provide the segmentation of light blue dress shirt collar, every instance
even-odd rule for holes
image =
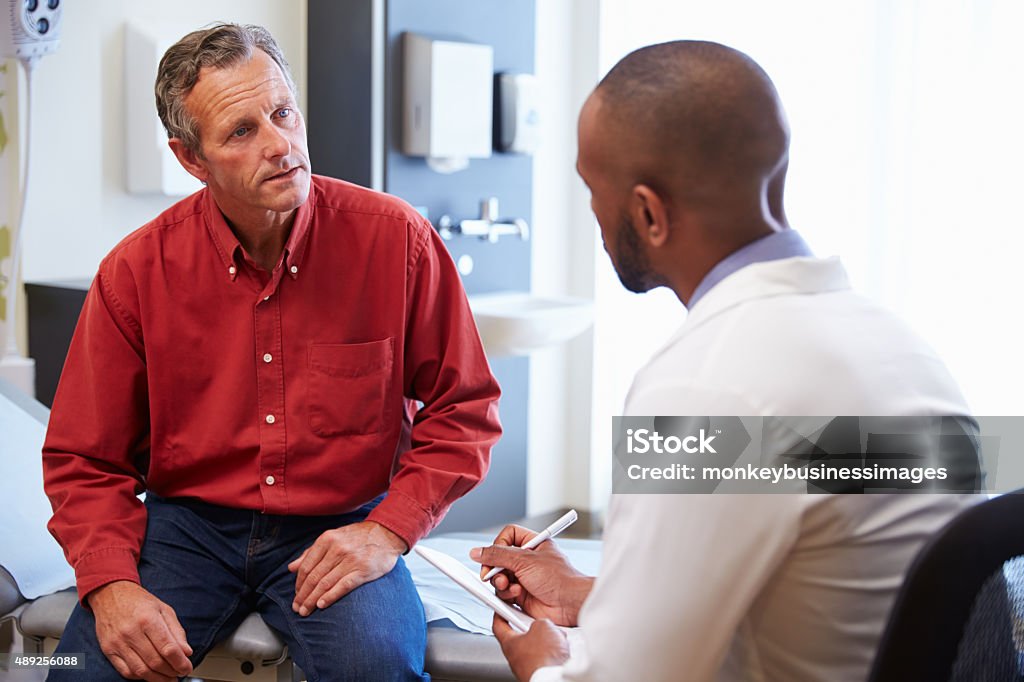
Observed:
[[[813,253],[800,235],[794,229],[784,229],[753,241],[732,253],[715,265],[705,276],[698,285],[687,304],[687,308],[691,309],[704,295],[725,278],[744,267],[754,263],[796,257],[812,257]]]

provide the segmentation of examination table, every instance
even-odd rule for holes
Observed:
[[[231,636],[212,650],[193,675],[204,679],[288,681],[302,678],[298,670],[294,669],[283,641],[255,614],[251,614]],[[443,621],[431,623],[428,628],[428,643],[426,655],[426,668],[437,681],[481,681],[514,680],[496,640],[490,636],[463,631]],[[44,596],[31,602],[23,603],[9,574],[0,568],[0,613],[8,613],[24,637],[26,650],[30,653],[51,653],[77,600],[77,593],[72,589]],[[479,544],[486,544],[492,538],[479,535]]]
[[[452,623],[457,620],[464,628],[480,630],[489,627],[491,612],[411,552],[405,558],[422,598],[429,622],[427,632],[426,669],[437,682],[484,682],[514,679],[494,636],[462,630]],[[293,665],[283,641],[254,613],[249,616],[231,636],[212,650],[194,672],[195,677],[216,680],[288,681],[302,679],[301,672]],[[15,580],[0,560],[0,653],[10,652],[15,628],[22,634],[26,653],[51,653],[63,632],[64,626],[77,600],[74,588],[44,594],[33,600],[26,600]],[[494,535],[478,533],[450,533],[425,539],[423,543],[456,556],[468,563],[468,548],[489,544]],[[596,573],[601,544],[596,540],[560,540],[559,544],[582,571]],[[0,399],[5,398],[41,424],[45,424],[48,414],[46,408],[0,380]],[[6,453],[2,459],[11,463],[11,453]],[[39,457],[33,451],[25,457]]]

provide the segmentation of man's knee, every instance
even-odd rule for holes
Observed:
[[[421,634],[402,627],[389,627],[385,621],[357,632],[343,633],[339,638],[339,651],[345,660],[337,662],[347,673],[346,679],[377,680],[415,680],[428,679],[423,674],[425,642],[425,625]]]
[[[406,608],[401,610],[386,609],[369,614],[364,612],[359,613],[370,617],[353,617],[351,612],[340,618],[330,618],[319,622],[302,619],[297,625],[301,644],[293,654],[310,679],[407,680],[429,679],[423,674],[426,640],[426,624],[419,609]],[[326,611],[348,605],[336,604]]]

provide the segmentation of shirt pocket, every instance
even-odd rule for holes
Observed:
[[[379,433],[388,427],[387,418],[392,395],[393,337],[384,340],[353,344],[310,344],[308,356],[309,390],[309,424],[314,433],[322,436],[355,435]]]

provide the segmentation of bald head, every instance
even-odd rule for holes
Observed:
[[[620,141],[617,156],[624,169],[634,175],[633,181],[644,182],[692,201],[736,198],[737,193],[757,188],[784,169],[788,154],[789,131],[775,87],[765,72],[744,53],[716,43],[697,41],[677,41],[640,48],[623,58],[599,84],[592,98],[600,100],[601,125]]]
[[[783,193],[788,157],[789,130],[775,87],[762,69],[744,53],[713,42],[678,41],[641,48],[625,57],[607,74],[583,107],[579,118],[577,170],[591,192],[591,206],[597,218],[606,250],[625,287],[637,292],[660,286],[669,286],[685,304],[702,278],[724,257],[756,239],[788,227],[783,208]]]

